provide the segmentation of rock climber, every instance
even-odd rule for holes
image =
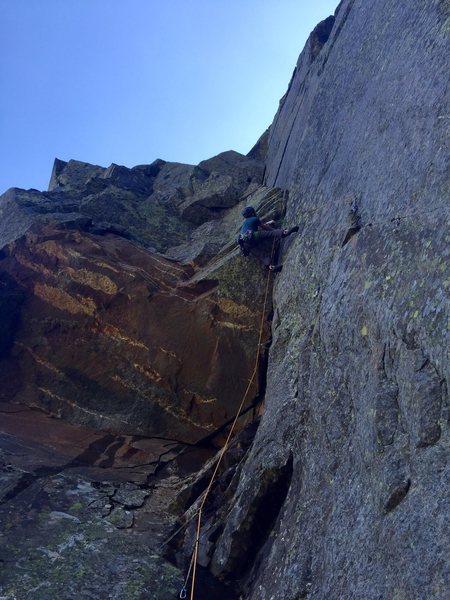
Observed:
[[[295,226],[289,229],[274,228],[275,222],[271,221],[264,223],[259,219],[254,208],[250,206],[243,209],[242,214],[244,218],[238,238],[238,242],[242,252],[245,256],[252,255],[256,256],[261,259],[268,269],[274,272],[280,272],[283,266],[278,264],[273,264],[272,248],[264,248],[263,242],[267,240],[273,240],[278,241],[294,233],[298,232],[299,227]]]

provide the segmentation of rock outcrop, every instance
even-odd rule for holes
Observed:
[[[449,3],[431,0],[368,3],[357,0],[343,0],[335,16],[318,26],[305,47],[270,131],[265,178],[266,185],[289,189],[287,221],[301,223],[301,234],[289,248],[282,273],[275,283],[273,339],[270,355],[265,410],[252,447],[221,491],[222,510],[205,516],[201,559],[216,575],[230,581],[239,578],[247,600],[403,599],[444,598],[448,595],[448,469],[449,301],[448,108]],[[216,493],[212,493],[211,506],[221,505]]]
[[[0,383],[3,400],[15,400],[36,406],[72,422],[123,433],[157,435],[195,443],[233,417],[254,365],[263,291],[263,267],[239,257],[235,239],[243,204],[251,203],[268,216],[282,217],[284,208],[282,192],[261,186],[263,163],[230,151],[194,166],[155,161],[152,165],[129,169],[115,165],[107,169],[75,161],[55,161],[49,192],[10,190],[1,198],[0,302],[5,318],[1,346]],[[254,387],[249,403],[259,391]]]
[[[212,452],[184,447],[176,442],[132,436],[117,436],[68,424],[22,405],[0,402],[0,541],[0,592],[3,599],[40,600],[61,598],[108,598],[118,600],[137,598],[151,598],[155,600],[171,600],[178,595],[184,579],[183,573],[161,557],[160,545],[168,536],[175,517],[166,510],[171,497],[176,495],[180,480],[190,469],[194,470]]]

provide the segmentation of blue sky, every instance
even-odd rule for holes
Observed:
[[[151,162],[157,158],[194,164],[230,148],[246,154],[273,119],[280,98],[285,92],[298,56],[310,32],[318,22],[334,12],[339,0],[175,0],[0,0],[2,31],[0,37],[0,193],[11,187],[46,189],[55,156],[66,161],[72,158],[105,166],[115,162],[129,167]]]

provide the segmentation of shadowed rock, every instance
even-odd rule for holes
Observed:
[[[254,364],[264,284],[264,272],[259,263],[239,257],[235,239],[243,203],[252,202],[266,217],[283,217],[284,207],[281,192],[260,186],[262,164],[235,152],[226,152],[195,167],[161,161],[131,169],[114,165],[107,169],[74,161],[56,161],[49,192],[10,190],[0,200],[0,210],[10,218],[0,228],[4,244],[0,259],[0,273],[5,283],[0,290],[0,299],[9,317],[8,334],[2,339],[9,362],[0,363],[0,379],[6,400],[13,399],[40,407],[69,421],[123,433],[152,434],[193,442],[214,431],[234,415]],[[12,382],[19,372],[20,389],[11,396]],[[20,289],[21,302],[6,300],[16,295]],[[255,385],[248,401],[258,392]]]

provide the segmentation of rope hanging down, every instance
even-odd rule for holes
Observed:
[[[191,569],[192,567],[192,582],[191,587],[190,600],[194,600],[196,573],[198,553],[200,539],[202,512],[222,461],[224,455],[228,447],[229,443],[242,410],[258,371],[260,349],[261,347],[268,296],[270,285],[270,280],[271,270],[268,270],[266,282],[263,307],[260,326],[255,363],[253,371],[237,412],[232,424],[224,445],[220,453],[214,470],[202,499],[197,515],[198,515],[195,544],[190,566],[189,570],[182,592],[184,594]],[[275,248],[275,239],[272,246],[272,256]]]

